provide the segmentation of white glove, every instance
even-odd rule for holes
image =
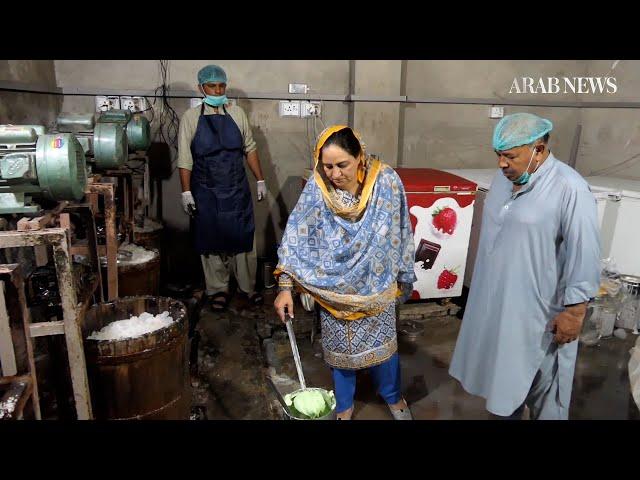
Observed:
[[[184,191],[186,192],[182,192],[182,203],[184,211],[189,215],[190,215],[195,212],[196,207],[195,205],[195,201],[192,195],[191,191]]]
[[[266,185],[264,180],[259,180],[261,181],[257,181],[257,200],[259,201],[264,200],[262,199],[266,197],[267,192]]]

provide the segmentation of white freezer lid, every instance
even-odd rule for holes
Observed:
[[[477,184],[479,189],[488,190],[496,173],[498,173],[498,169],[494,168],[487,169],[442,169],[442,171],[448,172],[469,180]]]
[[[615,177],[595,176],[594,176],[584,178],[590,185],[593,192],[615,192],[619,193],[623,196],[627,197],[640,199],[640,181]]]

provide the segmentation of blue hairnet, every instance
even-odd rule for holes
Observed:
[[[225,71],[220,67],[216,65],[208,65],[199,70],[198,75],[198,82],[200,85],[211,82],[212,83],[227,83],[227,77]]]
[[[530,144],[542,137],[553,129],[553,125],[551,121],[529,113],[516,113],[503,117],[498,123],[495,128],[493,136],[493,148],[497,151],[504,151],[516,147]]]

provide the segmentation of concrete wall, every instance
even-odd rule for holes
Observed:
[[[374,154],[393,166],[397,165],[400,115],[400,105],[396,102],[368,102],[364,101],[354,104],[354,128],[360,133],[369,153]],[[356,61],[354,66],[355,72],[354,94],[364,96],[391,97],[401,95],[402,85],[401,81],[402,61],[375,61]]]
[[[408,61],[406,69],[406,94],[411,97],[434,98],[491,98],[504,99],[587,102],[592,101],[637,102],[640,95],[640,61],[620,61],[613,70],[614,60],[592,61]],[[403,107],[404,133],[401,138],[400,162],[406,166],[428,166],[438,168],[482,168],[495,166],[495,157],[491,149],[491,134],[497,120],[489,119],[487,105],[451,105],[414,103]],[[554,153],[563,160],[568,162],[577,125],[582,127],[576,165],[576,169],[585,176],[600,172],[604,175],[640,179],[640,157],[635,157],[640,147],[640,113],[637,109],[615,108],[562,108],[505,106],[505,114],[521,111],[528,111],[549,118],[554,124],[550,145]],[[619,90],[614,94],[508,94],[513,79],[523,77],[568,77],[581,76],[594,77],[615,76]]]
[[[428,166],[434,168],[488,168],[496,165],[495,158],[491,145],[492,132],[498,120],[489,118],[489,105],[463,105],[414,103],[405,105],[404,132],[402,142],[401,161],[404,166]],[[513,79],[524,76],[539,77],[554,77],[585,75],[588,69],[587,62],[581,61],[409,61],[407,65],[406,82],[406,96],[421,98],[490,98],[503,99],[561,101],[577,101],[577,94],[509,94]],[[580,109],[505,106],[505,114],[525,111],[537,114],[549,119],[555,124],[550,145],[555,154],[562,160],[568,160],[576,126],[580,118]]]
[[[24,92],[0,91],[0,124],[41,124],[49,127],[53,125],[62,104],[62,97],[54,95]],[[53,60],[0,60],[0,81],[21,82],[55,88],[56,80]]]
[[[640,113],[637,109],[583,109],[581,118],[583,124],[577,168],[585,176],[600,172],[605,176],[640,179]],[[621,60],[612,71],[614,60],[589,61],[589,76],[604,76],[608,74],[617,78],[618,92],[609,96],[617,100],[638,102],[640,98],[640,61],[629,61]]]

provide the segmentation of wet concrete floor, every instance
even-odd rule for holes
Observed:
[[[284,394],[299,388],[294,363],[284,331],[273,332],[273,338],[281,347],[279,357],[266,353],[255,327],[265,315],[273,317],[273,299],[267,294],[264,307],[251,307],[241,298],[234,298],[228,312],[216,313],[205,307],[202,311],[197,329],[201,336],[198,349],[198,373],[192,377],[194,396],[194,418],[221,419],[277,419],[282,417],[276,398],[266,382],[266,375],[272,376],[279,391]],[[448,370],[461,320],[453,315],[426,319],[424,334],[411,341],[400,335],[399,345],[402,373],[402,389],[416,420],[489,419],[493,418],[484,408],[484,399],[466,393],[455,379],[449,376]],[[570,419],[640,419],[640,412],[630,393],[627,365],[631,348],[638,337],[630,334],[623,340],[614,337],[603,339],[595,346],[580,345],[576,368],[570,413]],[[333,389],[330,370],[322,359],[319,332],[312,343],[309,335],[297,335],[307,385]],[[353,419],[392,420],[385,403],[376,395],[368,373],[362,370],[358,375]]]

